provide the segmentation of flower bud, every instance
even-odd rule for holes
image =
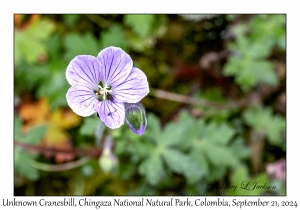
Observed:
[[[135,104],[126,104],[125,109],[126,107],[126,122],[133,132],[139,135],[142,135],[144,132],[147,125],[146,113],[144,108],[142,104],[138,103],[133,103]]]
[[[103,147],[103,152],[100,158],[99,159],[99,165],[102,170],[106,173],[109,173],[114,171],[118,166],[118,158],[113,154],[111,150],[112,148],[112,142],[113,140],[111,135],[107,135],[105,138],[104,144]]]
[[[110,150],[106,149],[102,151],[104,152],[103,153],[99,159],[99,164],[101,169],[106,173],[110,173],[114,171],[118,166],[118,161],[117,157],[113,154],[112,154]]]

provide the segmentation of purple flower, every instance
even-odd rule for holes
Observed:
[[[68,66],[66,72],[66,76],[67,80],[71,86],[66,95],[67,101],[69,105],[76,114],[85,117],[89,116],[96,112],[97,112],[102,121],[110,128],[117,128],[124,124],[125,118],[125,107],[124,103],[137,103],[150,92],[146,75],[139,69],[133,66],[133,62],[129,55],[119,48],[115,47],[109,47],[102,50],[97,57],[86,55],[80,55],[75,57]]]

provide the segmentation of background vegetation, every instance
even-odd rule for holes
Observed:
[[[285,15],[123,15],[69,15],[15,15],[15,55],[14,82],[15,132],[14,171],[15,195],[285,195],[286,119],[286,19]],[[96,56],[100,50],[109,46],[117,46],[129,53],[137,67],[144,71],[147,76],[151,91],[142,101],[147,111],[148,126],[143,136],[139,136],[133,133],[126,124],[110,133],[96,116],[83,118],[75,114],[68,106],[65,96],[70,86],[65,77],[66,66],[76,55],[87,54]],[[252,190],[241,189],[241,185],[244,181],[254,183],[272,187]],[[102,147],[111,134],[112,147],[104,153]],[[232,186],[238,186],[234,191]]]

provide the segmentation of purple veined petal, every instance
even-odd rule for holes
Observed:
[[[120,48],[116,47],[109,47],[104,49],[99,53],[97,57],[103,66],[103,70],[101,72],[104,83],[113,86],[113,87],[121,83],[127,78],[131,71],[133,66],[133,62],[130,56]]]
[[[77,84],[77,85],[70,87],[66,95],[66,98],[69,105],[74,112],[79,115],[85,117],[89,116],[95,113],[94,106],[98,101],[94,93],[93,88],[92,86],[88,86],[87,84],[83,85],[81,85]]]
[[[115,102],[116,102],[137,103],[149,93],[149,86],[146,75],[139,69],[135,67],[133,67],[131,72],[124,82],[115,87],[113,87],[113,91],[112,93],[114,101]]]
[[[125,108],[123,103],[114,103],[108,100],[102,100],[104,101],[99,101],[97,105],[96,104],[95,109],[98,113],[101,119],[106,125],[107,126],[112,129],[118,128],[122,125],[124,124],[125,118]]]
[[[101,80],[101,76],[100,72],[101,72],[103,68],[102,65],[96,57],[88,55],[79,55],[74,58],[70,63],[67,68],[66,72],[66,76],[67,80],[71,86],[73,86],[77,84],[81,84],[86,83],[91,85],[96,88]]]

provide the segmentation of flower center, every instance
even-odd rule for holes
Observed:
[[[104,100],[106,99],[108,94],[113,92],[111,91],[113,90],[109,90],[110,87],[108,87],[107,83],[102,89],[101,85],[98,85],[99,89],[96,93],[96,95],[101,96],[103,96],[103,100]]]

